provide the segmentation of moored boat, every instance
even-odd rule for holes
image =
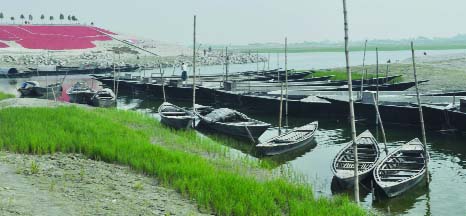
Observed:
[[[415,186],[423,180],[427,174],[427,168],[426,164],[429,160],[429,155],[424,146],[419,139],[416,138],[398,148],[384,158],[376,167],[373,173],[375,181],[388,197],[392,197],[397,196],[407,191]]]
[[[244,114],[235,110],[230,109],[226,108],[222,108],[218,109],[206,109],[202,112],[197,112],[196,115],[198,115],[200,119],[200,124],[208,127],[212,129],[232,136],[245,138],[257,140],[271,125],[267,123],[251,118]]]
[[[311,143],[314,137],[314,135],[318,128],[318,123],[319,122],[315,121],[300,127],[297,127],[277,136],[263,142],[257,145],[256,144],[256,149],[260,154],[268,156],[276,155],[288,152],[305,146]]]
[[[167,125],[176,129],[187,129],[193,126],[193,124],[194,116],[188,111],[173,104],[167,102],[163,102],[160,106],[159,105],[158,112],[161,118],[161,122],[166,125]]]
[[[373,136],[368,130],[367,130],[356,137],[357,148],[358,154],[358,170],[357,174],[360,181],[361,181],[370,175],[380,157],[380,151],[377,140]],[[352,140],[342,149],[338,153],[334,159],[332,165],[332,171],[334,175],[337,179],[342,187],[350,187],[354,185],[354,180],[355,176],[354,169],[354,148]]]
[[[18,90],[23,97],[34,97],[51,96],[55,95],[55,97],[57,97],[61,95],[62,89],[62,84],[60,83],[56,83],[48,85],[45,87],[40,86],[40,84],[36,81],[27,81],[22,83],[20,88],[18,88]]]
[[[107,88],[104,88],[104,89],[97,91],[91,99],[92,103],[93,106],[100,107],[112,107],[116,106],[116,97],[114,93],[111,89]]]
[[[91,104],[91,99],[95,94],[96,92],[88,86],[86,82],[77,82],[70,88],[66,91],[67,95],[68,95],[71,103]]]

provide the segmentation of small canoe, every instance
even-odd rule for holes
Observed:
[[[373,136],[367,129],[366,131],[360,134],[356,139],[358,151],[358,170],[357,174],[361,182],[363,180],[370,175],[380,157],[380,151],[377,140]],[[341,186],[346,188],[354,186],[354,180],[355,176],[354,171],[354,153],[353,142],[351,141],[342,149],[338,153],[334,159],[332,165],[332,172],[339,182]]]
[[[270,156],[281,154],[303,147],[311,143],[311,142],[314,137],[314,135],[318,128],[318,121],[313,122],[300,127],[297,127],[282,134],[272,138],[260,144],[256,145],[256,149],[259,153],[263,155]]]
[[[167,102],[163,102],[160,106],[159,105],[158,112],[161,118],[161,122],[166,125],[167,125],[176,129],[187,129],[191,127],[192,127],[194,118],[192,114],[186,110],[175,105]]]
[[[251,118],[244,114],[235,110],[230,109],[226,108],[219,108],[221,109],[204,110],[200,113],[198,109],[196,114],[197,114],[200,120],[200,126],[204,125],[212,129],[232,136],[245,138],[257,140],[271,125],[267,123]]]
[[[91,102],[91,98],[95,95],[96,91],[92,89],[88,86],[86,82],[76,82],[73,86],[66,91],[66,93],[69,97],[71,103],[90,104]]]
[[[97,91],[93,97],[91,98],[92,104],[93,106],[100,107],[115,107],[116,105],[116,97],[114,93],[111,89],[107,88],[104,88],[104,89]]]
[[[424,179],[427,174],[426,164],[429,160],[429,155],[424,146],[419,139],[416,138],[396,149],[381,161],[375,168],[373,173],[375,181],[388,197],[394,197],[399,195],[414,187]]]

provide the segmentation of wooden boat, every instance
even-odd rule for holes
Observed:
[[[212,129],[232,136],[245,138],[257,140],[271,125],[268,123],[253,119],[242,113],[235,110],[230,109],[226,108],[221,108],[219,109],[205,109],[201,112],[197,110],[196,114],[199,118],[201,127],[204,125]]]
[[[159,114],[161,118],[161,122],[164,124],[177,129],[186,129],[192,127],[194,118],[192,114],[186,110],[170,103],[166,102],[164,102],[159,106],[158,111]]]
[[[70,102],[74,103],[89,104],[91,103],[91,99],[95,94],[96,92],[88,86],[86,82],[77,82],[70,88],[66,91],[67,95],[69,96]]]
[[[295,128],[282,134],[272,138],[260,144],[256,145],[256,149],[260,154],[269,156],[276,155],[291,151],[307,145],[311,143],[311,142],[314,137],[314,135],[318,128],[318,121],[313,122],[300,127]]]
[[[100,107],[112,107],[116,106],[116,97],[114,93],[111,89],[107,88],[104,88],[104,89],[97,91],[91,99],[92,103],[93,106]]]
[[[359,180],[361,181],[370,175],[380,157],[380,151],[377,140],[373,136],[367,129],[366,131],[362,133],[356,138],[358,153],[358,163],[359,161],[358,172]],[[354,185],[354,159],[353,142],[351,141],[341,150],[339,152],[334,159],[332,165],[332,171],[334,175],[338,180],[342,187],[350,187]]]
[[[56,97],[60,96],[62,91],[62,85],[61,83],[57,83],[51,84],[45,87],[41,87],[37,81],[27,81],[23,83],[22,83],[21,87],[17,89],[23,97],[34,97],[51,96],[55,93]]]
[[[427,174],[426,163],[430,160],[429,155],[424,146],[419,139],[416,138],[398,148],[382,160],[376,167],[373,173],[375,181],[388,197],[393,197],[403,193],[417,185]]]

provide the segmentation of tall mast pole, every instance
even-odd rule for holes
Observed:
[[[363,88],[364,84],[364,80],[365,64],[366,52],[367,44],[367,40],[365,40],[364,49],[363,59],[362,70],[361,82],[360,84],[361,86],[360,91],[360,95],[362,99]]]
[[[377,103],[378,105],[379,97],[379,69],[378,52],[378,48],[376,48],[376,95]]]
[[[196,87],[196,51],[196,15],[194,15],[193,30],[193,112],[195,112],[195,105]]]
[[[287,61],[287,37],[285,37],[285,124],[287,128],[288,126],[288,78]]]
[[[416,90],[416,95],[418,104],[420,119],[422,134],[422,140],[424,147],[424,157],[426,160],[426,170],[428,170],[427,167],[428,169],[427,163],[428,165],[427,156],[427,145],[425,128],[424,124],[423,111],[421,102],[420,97],[417,79],[416,66],[415,61],[414,46],[412,40],[411,43],[412,58],[413,68],[414,78]],[[429,176],[427,173],[427,181],[429,184]]]
[[[348,78],[349,106],[350,113],[351,135],[353,144],[354,152],[354,195],[356,203],[359,204],[359,189],[358,166],[358,158],[356,138],[355,116],[354,111],[354,107],[352,93],[352,82],[350,65],[349,60],[349,53],[348,42],[349,44],[348,29],[347,13],[346,4],[346,0],[343,0],[344,25],[345,37],[345,49],[346,69]]]
[[[228,65],[229,67],[229,60],[228,51],[228,47],[225,47],[225,59],[226,57],[225,62],[225,69],[226,75],[225,80],[228,81],[228,71],[229,73],[228,69],[229,71]]]

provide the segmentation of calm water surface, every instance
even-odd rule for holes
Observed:
[[[371,207],[383,213],[392,213],[398,215],[466,215],[466,135],[446,135],[431,131],[427,131],[428,149],[431,155],[432,159],[429,165],[431,180],[430,186],[421,185],[405,194],[393,199],[389,199],[373,202],[371,192],[364,189],[370,185],[361,186],[361,198],[364,206]],[[276,170],[283,166],[291,167],[296,171],[303,174],[312,184],[316,194],[327,196],[343,193],[352,196],[351,191],[331,191],[332,175],[330,167],[333,158],[340,149],[350,140],[349,125],[346,120],[328,119],[290,118],[289,123],[290,127],[302,125],[317,120],[319,121],[319,130],[316,134],[316,145],[312,145],[306,149],[279,157],[272,158],[277,164]],[[344,53],[325,53],[294,53],[289,55],[290,68],[327,68],[344,66]],[[136,110],[151,113],[155,113],[162,100],[145,95],[131,92],[121,92],[118,99],[118,108]],[[421,135],[420,128],[403,128],[386,125],[389,152],[401,144]],[[17,94],[16,90],[22,82],[30,79],[37,80],[42,84],[51,83],[63,78],[61,75],[57,77],[37,77],[26,79],[0,79],[0,91]],[[217,139],[241,154],[255,155],[251,146],[247,141],[235,140],[221,135],[206,134]],[[84,80],[95,88],[101,88],[100,83],[93,81],[87,75],[67,76],[64,85],[64,90],[68,89],[75,81]],[[409,51],[380,52],[381,59],[402,60],[410,56]],[[256,70],[257,64],[246,64],[244,65],[231,65],[230,71]],[[222,66],[201,67],[201,73],[221,73]],[[253,117],[277,125],[277,117],[271,116],[250,115]],[[352,64],[360,64],[362,60],[362,52],[352,52]],[[441,50],[437,51],[428,51],[429,54],[447,54],[464,52],[460,50]],[[377,134],[375,127],[362,124],[357,124],[358,133],[368,129]],[[271,67],[276,68],[276,54],[271,54]],[[372,63],[375,58],[369,54],[367,62]],[[189,106],[189,102],[175,102],[176,104]],[[67,100],[66,94],[63,93],[59,100]],[[267,65],[262,64],[260,69]],[[283,58],[279,61],[283,64]]]

